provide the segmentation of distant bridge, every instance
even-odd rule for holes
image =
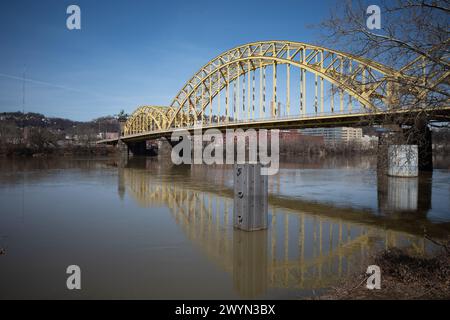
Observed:
[[[423,73],[427,72],[427,65],[423,57],[419,57],[400,70],[396,70],[377,62],[342,52],[303,43],[286,41],[262,41],[242,45],[227,51],[205,64],[183,87],[174,98],[170,106],[141,106],[128,119],[122,128],[120,139],[99,140],[99,143],[116,143],[120,140],[126,143],[131,143],[164,137],[170,137],[173,131],[179,129],[193,130],[199,127],[203,129],[214,128],[222,130],[229,129],[244,128],[293,128],[339,126],[359,126],[371,123],[381,123],[386,116],[405,113],[426,113],[434,120],[447,120],[450,113],[450,105],[432,109],[425,107],[412,110],[406,106],[402,108],[391,107],[398,99],[399,93],[405,94],[405,88],[399,86],[399,83],[409,83],[407,95],[422,97],[428,94],[427,90],[415,84],[431,81],[426,87],[446,86],[443,90],[448,91],[448,87],[450,71],[446,69],[427,80],[416,76],[417,69],[423,68]]]

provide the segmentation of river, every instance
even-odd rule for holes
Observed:
[[[379,250],[397,246],[417,255],[430,255],[436,248],[426,237],[445,238],[450,234],[450,160],[436,159],[434,172],[417,178],[394,178],[377,175],[375,160],[371,157],[285,158],[280,164],[280,173],[269,178],[269,229],[250,233],[233,229],[232,166],[173,166],[167,158],[99,158],[91,159],[62,157],[46,159],[0,159],[0,247],[5,251],[0,257],[0,298],[65,299],[247,299],[296,299],[312,297],[337,284],[347,276],[366,269],[368,257]],[[81,290],[68,290],[66,286],[66,267],[77,264],[81,269]]]

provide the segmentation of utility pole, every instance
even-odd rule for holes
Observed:
[[[22,113],[23,111],[22,118],[22,137],[24,143],[25,141],[25,91],[26,71],[26,65],[24,65],[23,77],[22,90]],[[25,167],[22,171],[22,215],[21,220],[22,218],[22,224],[26,223],[25,222],[25,182],[26,178]]]
[[[26,80],[26,65],[24,65],[22,87],[22,138],[25,143],[25,100],[26,88],[25,84]]]
[[[23,82],[22,91],[23,95],[22,104],[22,110],[24,114],[25,112],[25,87],[26,71],[26,66],[24,66],[23,77]]]

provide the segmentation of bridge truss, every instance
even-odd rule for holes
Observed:
[[[168,107],[154,106],[145,106],[138,108],[128,120],[123,134],[128,135],[180,128],[191,128],[195,126],[212,126],[247,121],[281,120],[291,117],[311,117],[327,114],[375,113],[388,111],[395,101],[400,84],[412,83],[408,88],[410,95],[423,96],[427,91],[416,84],[421,82],[416,72],[408,72],[416,69],[418,63],[426,68],[425,62],[419,59],[408,64],[399,71],[376,62],[349,54],[321,47],[298,42],[284,41],[262,41],[242,45],[227,51],[205,64],[181,89]],[[436,84],[448,82],[449,70],[444,70],[435,77]]]

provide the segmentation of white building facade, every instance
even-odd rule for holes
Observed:
[[[335,144],[355,142],[361,142],[363,136],[361,128],[343,127],[337,127],[333,128],[310,128],[298,130],[304,135],[317,136],[323,136],[325,143],[330,144]]]

